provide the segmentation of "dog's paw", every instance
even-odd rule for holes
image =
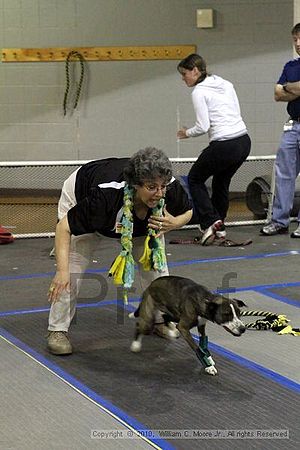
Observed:
[[[217,374],[217,370],[215,366],[210,366],[205,368],[205,372],[210,375],[215,376]]]
[[[180,333],[176,327],[174,323],[171,322],[167,325],[163,323],[161,324],[155,324],[154,328],[153,329],[154,334],[166,339],[175,339],[179,337]]]
[[[176,329],[170,329],[169,327],[168,332],[168,336],[172,339],[176,339],[180,337],[180,332]]]
[[[130,349],[131,351],[136,353],[141,351],[141,346],[142,348],[141,341],[140,343],[137,339],[136,341],[133,341],[130,347]]]
[[[215,363],[212,357],[210,356],[208,357],[207,358],[207,359],[209,362],[211,366],[215,366]]]

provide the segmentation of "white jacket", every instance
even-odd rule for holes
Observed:
[[[192,94],[192,99],[196,117],[196,121],[194,126],[186,131],[187,136],[194,137],[204,134],[208,132],[209,137],[209,141],[226,140],[240,136],[248,132],[241,116],[239,102],[234,88],[232,83],[216,75],[210,75],[194,87]]]

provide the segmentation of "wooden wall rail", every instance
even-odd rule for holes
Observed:
[[[196,52],[196,45],[169,45],[165,46],[135,46],[113,47],[76,47],[68,48],[64,47],[58,48],[2,48],[2,62],[54,62],[65,61],[68,54],[72,51],[77,51],[88,61],[122,61],[155,60],[175,60],[182,59],[188,55]],[[76,60],[77,58],[69,58]]]

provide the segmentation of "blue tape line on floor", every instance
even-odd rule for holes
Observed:
[[[45,312],[49,312],[50,308],[51,307],[47,307],[43,308],[36,308],[20,310],[16,310],[4,311],[0,312],[0,318],[2,317],[6,317],[16,315],[20,315],[33,314]],[[112,300],[106,300],[108,301],[101,300],[100,302],[81,304],[77,304],[76,308],[82,309],[85,308],[94,308],[96,307],[109,305],[121,303],[123,304],[123,301],[122,301],[114,299]],[[137,302],[141,299],[135,298],[133,299],[128,299],[128,302]],[[131,307],[133,311],[135,308],[128,305],[130,307]]]
[[[261,287],[256,287],[258,288],[254,289],[255,291],[268,297],[270,297],[276,300],[289,305],[294,306],[298,308],[300,307],[300,301],[294,300],[275,293],[265,288]]]
[[[228,261],[251,260],[286,256],[299,255],[300,251],[296,251],[291,251],[275,253],[271,253],[251,255],[235,256],[231,256],[211,258],[190,260],[183,261],[177,262],[169,262],[168,265],[170,267],[177,267],[181,266],[188,265],[219,262]],[[33,278],[42,278],[47,277],[54,276],[55,272],[47,272],[45,273],[29,274],[10,276],[0,276],[0,281],[5,281],[22,279]],[[108,273],[109,267],[105,268],[99,269],[90,269],[85,273]]]

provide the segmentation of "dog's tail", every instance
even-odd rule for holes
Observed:
[[[139,317],[139,314],[140,306],[133,312],[129,313],[128,317],[131,319],[133,319]]]

